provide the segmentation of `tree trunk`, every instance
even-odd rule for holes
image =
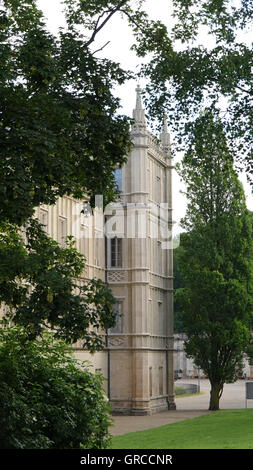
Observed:
[[[219,402],[223,389],[219,384],[215,383],[213,384],[211,383],[210,399],[209,410],[213,411],[218,410],[219,410]]]

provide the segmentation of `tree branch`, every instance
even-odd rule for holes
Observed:
[[[125,14],[134,25],[140,29],[141,29],[139,24],[136,22],[135,21],[128,12],[124,9],[120,9],[121,12]]]
[[[95,28],[90,38],[86,43],[87,48],[95,39],[95,38],[98,33],[106,24],[110,19],[116,12],[120,11],[121,7],[129,1],[127,0],[121,0],[115,8],[111,10],[111,11],[109,14],[102,23],[98,26],[100,19],[104,16],[105,12],[103,13],[99,16],[95,26]]]
[[[93,52],[92,51],[92,55],[93,55],[98,52],[104,49],[110,42],[111,41],[107,41],[102,47],[98,49]]]
[[[236,87],[243,92],[247,94],[252,95],[253,93],[253,91],[252,90],[248,90],[242,87],[237,84]]]

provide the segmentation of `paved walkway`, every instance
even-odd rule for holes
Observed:
[[[114,424],[110,431],[113,437],[115,436],[132,432],[139,431],[156,427],[196,417],[210,412],[206,411],[182,411],[173,410],[169,411],[166,411],[149,416],[113,416]]]
[[[201,395],[188,397],[177,397],[176,402],[177,410],[166,411],[149,416],[113,416],[114,423],[110,431],[113,436],[119,435],[160,426],[200,416],[211,412],[208,411],[210,393],[210,384],[208,380],[201,380],[200,385]],[[225,384],[223,394],[220,403],[220,409],[237,409],[246,407],[245,394],[245,381],[241,380],[233,384]],[[182,379],[181,383],[199,383],[195,380],[189,380]],[[247,408],[253,407],[253,400],[247,400]],[[180,385],[180,381],[178,381],[176,385]]]

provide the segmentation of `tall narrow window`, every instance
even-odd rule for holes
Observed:
[[[151,169],[147,168],[147,189],[149,193],[150,191],[150,170]]]
[[[116,169],[114,172],[114,174],[118,190],[121,191],[122,191],[122,169]]]
[[[157,197],[156,201],[159,203],[162,202],[161,199],[161,180],[159,176],[157,176],[156,179],[156,199]]]
[[[122,267],[122,239],[116,237],[111,239],[111,267]]]
[[[81,224],[80,241],[80,250],[81,254],[85,255],[86,259],[90,258],[89,257],[89,227],[83,224]]]
[[[100,265],[100,261],[101,255],[100,257],[101,244],[104,240],[103,241],[101,237],[99,237],[99,233],[96,231],[95,230],[95,235],[94,252],[94,262],[95,266],[99,266]]]
[[[149,389],[150,397],[152,397],[153,393],[153,389],[152,384],[153,386],[152,380],[153,382],[152,375],[152,367],[150,367],[149,370]]]
[[[122,333],[123,331],[123,320],[122,316],[123,310],[123,302],[121,301],[116,301],[116,302],[113,307],[113,309],[116,314],[116,323],[114,327],[110,329],[110,333]]]
[[[163,394],[163,367],[159,367],[159,395],[162,396]]]
[[[43,231],[44,229],[46,233],[48,229],[48,211],[40,208],[39,217],[39,221],[43,226]]]
[[[162,274],[162,250],[161,241],[157,241],[157,260],[158,264],[157,269],[158,267],[157,272],[158,274]]]
[[[67,234],[67,221],[65,218],[59,217],[58,224],[59,239],[59,243],[63,246],[65,246],[65,241]]]

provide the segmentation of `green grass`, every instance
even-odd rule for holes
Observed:
[[[112,438],[112,449],[212,449],[253,449],[253,409],[241,410],[220,410],[209,414],[156,428],[148,430],[135,432]]]

